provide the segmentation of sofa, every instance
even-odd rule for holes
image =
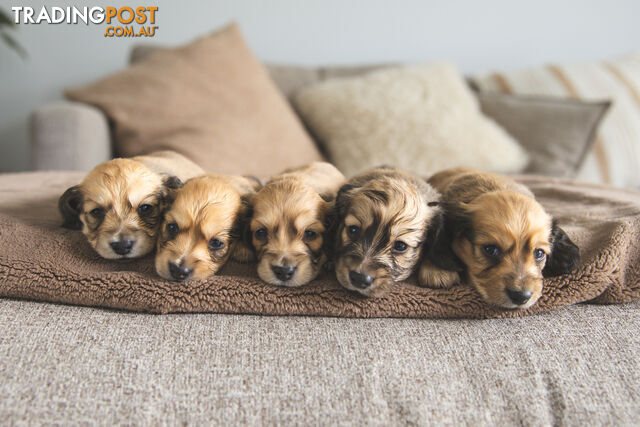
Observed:
[[[0,304],[0,419],[10,424],[366,424],[579,425],[633,425],[640,421],[640,302],[614,305],[578,304],[522,318],[471,320],[380,318],[366,319],[314,316],[269,316],[201,313],[159,315],[3,298]],[[113,156],[111,123],[101,111],[83,103],[65,102],[38,108],[31,119],[33,167],[37,170],[85,171]],[[361,73],[363,69],[316,69],[273,65],[268,69],[286,97],[302,85],[332,76]],[[39,173],[43,182],[55,182],[55,172],[32,172],[25,179]]]

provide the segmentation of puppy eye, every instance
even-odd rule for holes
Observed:
[[[140,215],[142,216],[147,215],[151,213],[153,209],[153,206],[149,204],[143,204],[139,206],[137,210]]]
[[[304,233],[304,238],[308,240],[312,240],[316,238],[317,237],[317,233],[315,231],[311,230],[306,230]]]
[[[257,230],[256,230],[254,234],[257,240],[265,240],[267,237],[267,232],[266,228],[261,228]]]
[[[216,238],[214,238],[209,241],[209,248],[213,250],[219,250],[223,248],[224,246],[224,242]]]
[[[534,250],[534,257],[536,261],[541,261],[545,259],[546,253],[541,249],[538,248]]]
[[[499,248],[495,245],[484,245],[482,249],[487,256],[492,258],[496,258],[500,256],[501,252]]]
[[[408,249],[408,245],[405,242],[401,241],[397,240],[399,241],[395,241],[393,245],[393,250],[398,253],[402,253],[406,251]]]
[[[98,219],[104,218],[104,217],[106,214],[105,210],[101,208],[96,208],[90,211],[90,215]]]
[[[169,234],[169,235],[174,236],[179,232],[179,228],[177,224],[175,223],[169,223],[168,225],[167,223],[166,229]]]
[[[360,231],[360,227],[353,225],[352,225],[347,228],[347,233],[350,238],[354,239],[358,237]]]

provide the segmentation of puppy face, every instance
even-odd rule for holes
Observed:
[[[433,219],[437,216],[438,208],[432,206],[437,203],[437,193],[424,183],[413,182],[400,176],[394,177],[382,177],[373,179],[361,187],[350,188],[348,183],[339,193],[337,204],[341,219],[337,227],[336,242],[336,277],[343,287],[370,297],[378,297],[384,295],[391,287],[394,282],[404,280],[409,277],[419,259],[428,228],[434,223]]]
[[[244,209],[244,204],[238,191],[232,186],[220,179],[205,176],[188,180],[182,189],[178,191],[171,207],[165,215],[158,241],[158,246],[155,263],[157,273],[165,279],[181,281],[202,279],[214,274],[224,265],[234,248],[239,234],[238,223]]]
[[[310,187],[294,180],[286,179],[267,184],[255,197],[253,204],[253,217],[250,223],[248,240],[253,244],[258,260],[258,273],[261,279],[273,285],[292,287],[304,285],[315,278],[326,259],[323,249],[326,216],[332,203],[324,200]]]
[[[535,200],[517,193],[505,191],[483,194],[463,208],[467,223],[465,235],[455,239],[451,248],[466,267],[466,273],[469,281],[487,302],[506,308],[527,308],[534,304],[541,295],[543,274],[543,269],[552,249],[551,241],[552,219]]]
[[[91,171],[80,185],[68,189],[59,201],[59,208],[65,219],[65,225],[71,228],[80,228],[93,248],[103,257],[109,259],[119,259],[140,257],[152,251],[155,245],[156,237],[162,215],[171,198],[172,191],[182,184],[176,177],[166,177],[153,172],[140,163],[129,159],[115,159],[98,166]]]

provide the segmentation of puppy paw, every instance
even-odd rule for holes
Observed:
[[[460,283],[460,277],[458,272],[443,270],[428,262],[424,262],[420,268],[418,276],[419,285],[422,286],[437,289],[444,289],[449,288],[456,284]]]

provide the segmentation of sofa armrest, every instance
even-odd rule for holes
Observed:
[[[33,170],[75,170],[88,171],[99,163],[109,160],[112,156],[111,134],[107,117],[99,110],[86,104],[71,102],[62,102],[39,107],[33,112],[30,121],[31,143],[31,158]]]

